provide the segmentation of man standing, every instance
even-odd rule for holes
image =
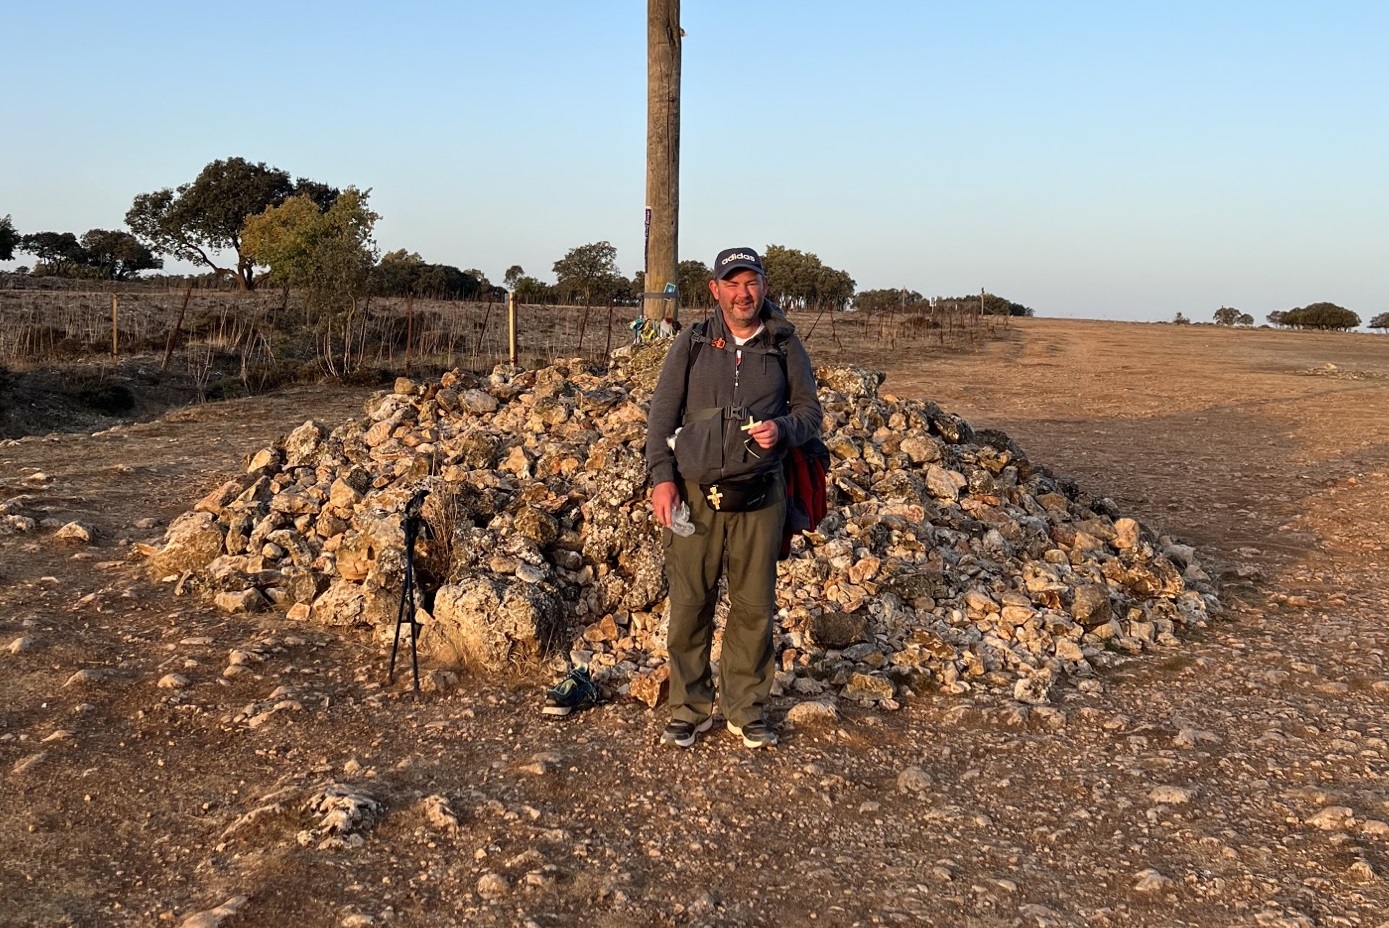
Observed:
[[[819,435],[823,416],[811,362],[791,323],[766,297],[767,283],[760,256],[748,247],[726,249],[717,255],[709,288],[719,307],[704,323],[683,327],[669,351],[650,405],[646,451],[654,516],[662,526],[669,594],[668,641],[670,680],[670,720],[660,741],[686,748],[712,726],[715,692],[710,660],[718,584],[727,558],[729,611],[723,638],[717,696],[729,728],[749,749],[776,745],[777,737],[763,714],[773,679],[772,633],[775,611],[776,564],[787,508],[782,462],[787,450]],[[696,530],[686,537],[670,531],[672,513],[684,501]]]

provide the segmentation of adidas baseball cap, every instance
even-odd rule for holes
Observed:
[[[713,269],[713,276],[715,280],[721,280],[737,270],[751,269],[765,276],[765,271],[760,257],[756,251],[747,247],[736,247],[725,249],[718,253]]]

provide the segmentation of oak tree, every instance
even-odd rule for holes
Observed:
[[[614,294],[627,280],[619,274],[616,264],[616,248],[606,240],[583,245],[570,249],[565,256],[554,263],[553,270],[557,278],[556,287],[562,297],[569,299],[580,297],[586,305],[596,298],[603,300]]]
[[[694,307],[709,307],[713,305],[713,299],[708,287],[708,283],[712,276],[712,271],[703,261],[686,259],[678,263],[678,284],[680,305]]]
[[[14,227],[11,216],[7,214],[0,221],[0,260],[7,261],[13,259],[21,237]]]
[[[93,229],[83,235],[81,245],[85,253],[84,260],[87,266],[93,270],[96,276],[112,280],[128,280],[138,276],[141,271],[163,268],[163,261],[129,232],[113,230]]]
[[[855,292],[855,282],[847,273],[827,266],[814,254],[769,243],[762,255],[768,281],[769,296],[782,307],[801,307],[818,303],[827,303],[842,309],[852,300]]]
[[[80,276],[86,263],[86,253],[74,233],[45,231],[23,235],[20,239],[17,250],[35,256],[37,262],[33,273],[37,276]]]
[[[368,192],[347,187],[327,211],[321,211],[317,202],[305,195],[294,196],[246,220],[244,238],[240,244],[247,260],[270,268],[270,279],[302,290],[306,307],[313,313],[330,313],[354,307],[358,298],[364,296],[376,256],[373,228],[379,216],[367,207]]]
[[[1296,328],[1335,330],[1347,330],[1360,326],[1360,317],[1352,311],[1329,302],[1317,302],[1304,307],[1286,311],[1282,317],[1283,324]]]
[[[549,284],[527,275],[522,275],[515,280],[513,290],[518,301],[525,303],[536,304],[541,303],[551,304],[559,302],[559,295],[555,285]]]
[[[294,179],[281,169],[235,157],[208,163],[191,183],[137,195],[125,218],[133,233],[152,251],[207,266],[220,275],[234,276],[242,290],[253,290],[256,280],[254,259],[242,249],[242,233],[247,220],[298,195],[321,212],[327,210],[339,196],[336,188],[304,178]],[[235,251],[235,267],[220,266],[214,256],[225,250]]]
[[[1240,311],[1234,307],[1222,306],[1214,312],[1213,317],[1214,321],[1218,324],[1228,326],[1234,326],[1238,321],[1241,315]]]

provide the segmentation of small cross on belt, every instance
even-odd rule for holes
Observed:
[[[723,495],[716,485],[711,487],[707,494],[707,498],[712,508],[718,512]]]

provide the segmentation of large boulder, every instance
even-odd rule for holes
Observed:
[[[157,579],[203,569],[223,552],[224,529],[210,512],[192,511],[178,516],[169,526],[162,545],[149,558],[147,566],[151,577]]]
[[[560,599],[547,584],[502,581],[491,576],[475,576],[440,588],[436,593],[432,619],[421,632],[420,647],[422,652],[446,664],[459,664],[496,672],[532,661],[552,646],[563,625]]]

